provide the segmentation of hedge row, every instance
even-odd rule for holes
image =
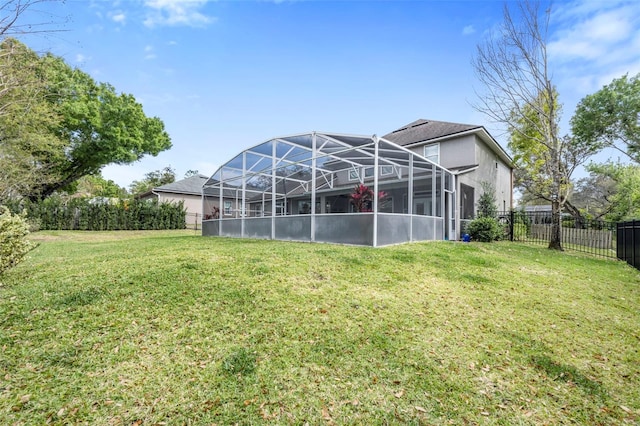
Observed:
[[[15,212],[26,210],[28,219],[34,228],[42,230],[87,230],[91,231],[114,230],[143,230],[182,229],[186,228],[186,212],[182,203],[159,203],[155,200],[126,200],[92,199],[82,198],[65,200],[60,197],[53,196],[37,203],[9,204],[9,208]]]

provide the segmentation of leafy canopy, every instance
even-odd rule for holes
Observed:
[[[613,81],[598,91],[582,99],[578,105],[574,116],[571,120],[572,132],[576,137],[598,149],[613,147],[624,153],[634,161],[640,164],[640,73],[632,77],[625,75]]]
[[[98,173],[101,168],[109,164],[130,164],[148,154],[155,155],[171,147],[171,141],[160,118],[146,116],[141,105],[129,94],[118,94],[112,85],[95,81],[87,74],[66,64],[62,58],[49,54],[38,56],[22,44],[12,39],[7,39],[0,46],[0,58],[11,57],[10,50],[18,50],[28,60],[23,71],[30,75],[29,79],[39,82],[36,93],[32,93],[34,86],[28,85],[14,89],[14,96],[23,99],[33,95],[39,101],[40,111],[33,112],[35,123],[41,118],[46,125],[35,128],[40,138],[55,142],[55,147],[49,155],[21,168],[23,174],[33,173],[33,167],[42,167],[52,178],[35,183],[29,188],[21,190],[21,194],[32,199],[44,198],[84,176]],[[26,147],[32,136],[16,131],[16,123],[6,121],[1,126],[11,130],[17,143]],[[37,147],[30,147],[27,152],[38,152]]]
[[[136,195],[146,192],[156,187],[175,182],[176,176],[175,170],[169,166],[165,167],[165,168],[146,173],[144,179],[132,182],[129,189],[130,189],[131,194]]]
[[[588,167],[591,174],[606,179],[614,184],[614,188],[608,196],[605,219],[612,221],[617,221],[640,218],[640,166],[633,164],[624,164],[608,162],[604,164],[593,164]]]

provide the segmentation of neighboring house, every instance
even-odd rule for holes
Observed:
[[[468,220],[473,218],[477,212],[477,205],[482,192],[482,182],[488,182],[494,187],[498,211],[506,211],[513,208],[513,160],[483,126],[419,119],[382,137],[425,157],[446,168],[456,175],[456,193],[458,194],[456,207],[458,220]]]
[[[274,138],[243,151],[219,168],[205,183],[202,190],[204,208],[203,235],[212,235],[342,243],[378,246],[413,241],[455,239],[460,237],[461,221],[473,218],[482,189],[482,182],[489,182],[495,189],[499,211],[512,208],[512,161],[508,155],[482,126],[422,120],[418,120],[383,137],[313,132]],[[358,184],[384,197],[358,204],[352,202]]]
[[[193,226],[202,220],[202,187],[209,177],[199,174],[175,182],[157,187],[145,193],[141,194],[138,198],[143,200],[148,199],[157,199],[159,203],[166,202],[183,202],[187,213],[186,218],[186,222],[187,226]]]
[[[549,204],[542,205],[525,205],[517,210],[523,211],[528,218],[532,223],[545,223],[549,224],[552,223],[552,206]],[[565,209],[561,214],[563,218],[570,218],[573,216]]]

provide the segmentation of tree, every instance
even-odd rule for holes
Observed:
[[[175,170],[170,166],[165,167],[165,168],[146,173],[144,179],[137,181],[133,181],[129,188],[132,195],[138,195],[148,191],[156,187],[175,182],[176,177]]]
[[[515,177],[516,186],[523,190],[523,199],[530,200],[542,200],[547,203],[553,204],[554,200],[559,200],[559,208],[568,210],[580,224],[584,219],[580,211],[569,200],[573,189],[572,176],[578,166],[582,164],[598,150],[591,144],[585,143],[579,139],[566,135],[558,140],[557,148],[559,155],[555,157],[551,154],[555,152],[544,142],[544,135],[541,134],[538,113],[535,107],[526,104],[522,110],[523,116],[514,118],[510,126],[509,148],[514,155],[514,162],[516,166]],[[554,108],[559,116],[561,110],[560,105],[556,104]],[[539,105],[549,105],[545,100],[540,100]],[[556,93],[556,103],[558,98]]]
[[[39,82],[37,98],[39,109],[33,112],[34,123],[42,118],[45,125],[34,127],[38,137],[51,141],[55,148],[44,156],[22,170],[25,175],[33,173],[33,167],[44,169],[54,179],[43,179],[21,194],[33,200],[44,198],[84,176],[98,173],[101,168],[108,164],[130,164],[148,154],[155,155],[171,147],[171,141],[160,118],[145,116],[141,105],[130,94],[117,94],[113,86],[105,83],[97,83],[87,74],[66,64],[63,59],[50,54],[39,57],[22,44],[12,39],[7,39],[2,44],[2,49],[20,49],[31,55],[32,61],[25,66]],[[29,148],[32,135],[18,130],[16,123],[4,122],[3,131],[11,131],[16,144]],[[12,91],[17,98],[29,96],[19,87]],[[32,90],[30,85],[23,90]],[[43,119],[50,116],[51,122]],[[25,108],[31,108],[29,103]]]
[[[484,181],[480,183],[484,191],[483,192],[479,199],[478,204],[478,217],[484,217],[497,218],[498,214],[496,203],[495,190],[493,186],[490,182]]]
[[[575,188],[571,196],[570,203],[584,215],[594,219],[604,219],[612,208],[612,197],[617,193],[617,183],[608,175],[599,173],[597,170],[592,170],[593,164],[586,168],[591,173],[587,177],[579,179],[575,184]]]
[[[64,0],[3,0],[0,5],[0,36],[5,36],[31,33],[48,32],[55,31],[47,26],[52,24],[52,22],[34,22],[24,23],[20,22],[20,18],[27,10],[40,3],[59,2]]]
[[[124,198],[128,195],[126,189],[118,185],[112,180],[105,180],[99,172],[98,174],[84,176],[76,181],[73,185],[72,191],[83,196],[93,197],[116,198]]]
[[[5,39],[0,46],[0,202],[10,197],[18,197],[32,193],[36,186],[52,184],[60,178],[55,167],[56,163],[64,160],[66,143],[56,133],[61,125],[61,116],[45,96],[47,90],[46,83],[41,77],[43,73],[42,64],[36,54],[24,45],[12,39]]]
[[[467,231],[471,236],[473,240],[484,242],[491,242],[500,239],[503,233],[503,230],[498,219],[498,210],[496,204],[495,189],[490,182],[483,181],[481,184],[483,192],[478,201],[478,211],[476,219],[472,220],[467,227]]]
[[[547,31],[551,12],[549,8],[541,16],[539,3],[535,1],[517,2],[518,17],[514,17],[507,5],[504,9],[504,21],[498,34],[492,36],[483,44],[479,45],[472,63],[477,77],[486,91],[478,93],[479,101],[474,107],[495,121],[506,125],[511,135],[511,145],[520,147],[520,153],[516,153],[516,163],[522,182],[531,181],[529,187],[552,204],[552,230],[549,243],[549,249],[562,250],[561,237],[561,211],[566,201],[569,189],[569,178],[575,166],[587,153],[575,143],[573,138],[559,136],[560,105],[557,92],[551,80],[547,52]],[[535,175],[543,170],[544,176]]]
[[[640,217],[640,166],[633,164],[625,164],[608,162],[604,164],[592,164],[588,166],[592,178],[596,177],[601,181],[607,182],[607,186],[603,188],[597,188],[601,191],[595,193],[596,203],[602,203],[601,197],[606,197],[606,202],[603,207],[602,215],[608,220],[616,222],[621,220],[634,219]]]
[[[190,169],[185,173],[184,178],[187,178],[199,175],[199,171],[197,169],[195,170]]]
[[[587,96],[580,101],[571,120],[572,132],[578,138],[598,148],[610,147],[618,150],[637,163],[640,163],[640,73],[633,77],[626,75],[614,80],[595,93]]]

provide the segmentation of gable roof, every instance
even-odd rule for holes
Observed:
[[[513,161],[509,154],[502,147],[488,132],[483,126],[432,120],[419,119],[387,134],[382,138],[402,146],[409,146],[415,144],[442,141],[461,135],[474,133],[481,139],[507,164],[513,168]]]
[[[201,195],[202,191],[202,187],[208,179],[208,176],[198,174],[193,176],[171,183],[160,186],[153,189],[153,192],[158,192],[173,193],[184,194]]]
[[[483,126],[448,122],[420,119],[418,119],[382,137],[399,145],[404,146],[419,142],[424,142],[446,136],[451,136],[460,133],[475,129],[481,129]]]

